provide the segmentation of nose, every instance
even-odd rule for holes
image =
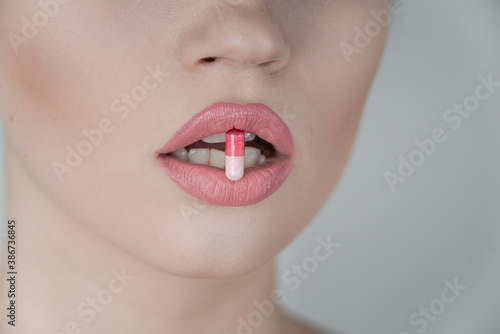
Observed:
[[[181,34],[177,44],[177,56],[185,70],[191,71],[203,66],[219,66],[238,68],[258,67],[270,72],[275,72],[281,70],[288,64],[290,56],[290,49],[286,42],[280,25],[274,18],[269,8],[260,0],[249,0],[247,1],[230,1],[231,4],[209,6],[203,13],[197,25],[188,29]],[[214,2],[224,3],[228,1],[219,0]]]

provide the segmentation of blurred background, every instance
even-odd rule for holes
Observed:
[[[341,182],[323,209],[307,229],[280,255],[276,280],[286,299],[285,306],[289,311],[329,329],[355,334],[411,334],[415,333],[500,334],[500,86],[466,118],[448,110],[456,104],[473,104],[476,87],[481,84],[480,76],[500,83],[500,0],[401,0],[400,12],[393,16],[387,50],[369,98],[354,152]],[[317,239],[337,243],[333,253],[321,261],[314,257],[314,249],[322,244]],[[402,159],[418,165],[409,169],[403,178],[398,170]],[[429,144],[434,131],[441,131],[444,142]],[[1,198],[5,199],[5,176],[2,171],[0,180]],[[428,154],[424,153],[414,141],[427,142]],[[0,214],[5,217],[5,202],[0,202]],[[3,136],[0,143],[3,172]],[[386,179],[391,174],[392,186]]]

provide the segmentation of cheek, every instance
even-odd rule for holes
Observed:
[[[160,62],[150,57],[160,54],[153,46],[144,47],[142,39],[127,33],[133,23],[119,24],[95,1],[70,3],[52,21],[16,53],[7,44],[2,52],[1,73],[1,98],[8,113],[3,113],[5,129],[11,150],[17,157],[24,168],[60,206],[66,208],[76,220],[90,224],[116,239],[120,237],[113,228],[112,221],[122,221],[127,228],[135,226],[142,218],[137,209],[133,212],[114,208],[131,208],[144,203],[144,210],[150,207],[160,208],[158,215],[163,219],[168,211],[173,191],[169,193],[147,178],[148,173],[158,169],[153,165],[152,152],[156,144],[150,137],[152,125],[160,124],[155,113],[145,115],[143,111],[159,109],[150,108],[155,98],[148,99],[135,109],[123,121],[111,108],[113,101],[125,94],[131,94],[132,89],[142,84],[147,73],[146,66],[154,67]],[[2,37],[10,31],[19,31],[19,18],[32,12],[33,8],[17,8],[10,14],[17,19],[0,23]],[[107,128],[115,129],[111,133],[105,134],[99,144],[87,146],[90,133],[101,128],[105,118],[109,120]],[[71,173],[64,173],[61,183],[54,169],[54,162],[73,167]],[[69,151],[90,153],[78,155],[83,159],[72,158],[73,165],[68,164]],[[168,130],[161,134],[163,139],[168,134]],[[6,16],[3,8],[1,19]],[[131,230],[129,236],[133,236],[135,232]],[[136,29],[137,34],[145,33]]]
[[[34,37],[19,45],[19,52],[15,53],[12,47],[6,43],[2,56],[3,98],[15,122],[5,122],[7,134],[16,152],[21,152],[27,166],[37,163],[37,173],[54,175],[51,166],[52,161],[63,161],[67,153],[66,145],[74,147],[84,138],[82,131],[98,128],[103,119],[107,118],[116,121],[118,115],[111,111],[111,101],[127,92],[143,78],[146,66],[155,63],[146,54],[136,51],[148,49],[141,45],[142,40],[134,37],[127,33],[133,23],[121,25],[116,22],[104,6],[96,2],[82,3],[77,2],[61,7],[58,14],[41,30]],[[2,35],[12,32],[21,33],[23,22],[18,18],[31,16],[37,10],[36,6],[18,5],[9,2],[8,6],[2,8],[1,18],[6,19],[1,25]],[[112,150],[119,151],[122,149],[118,146]]]
[[[296,126],[296,134],[304,139],[298,146],[298,156],[297,173],[302,179],[301,189],[309,189],[310,197],[307,202],[322,202],[329,194],[341,175],[352,148],[364,105],[384,48],[386,37],[386,29],[381,29],[381,33],[373,39],[368,47],[362,50],[356,59],[349,63],[342,52],[341,43],[352,43],[356,33],[356,27],[364,27],[372,18],[370,11],[383,9],[385,5],[384,1],[360,7],[352,5],[340,5],[335,11],[317,15],[315,21],[310,23],[308,35],[314,37],[307,41],[303,41],[304,45],[297,51],[302,63],[297,65],[297,76],[294,81],[302,84],[296,91],[306,93],[303,103],[298,102],[299,108],[292,123]]]

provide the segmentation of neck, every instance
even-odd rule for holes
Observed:
[[[251,314],[258,310],[255,302],[268,301],[272,295],[274,266],[272,262],[243,277],[221,280],[185,278],[172,275],[139,261],[84,227],[62,210],[36,183],[24,170],[17,158],[8,153],[8,217],[16,220],[16,328],[9,326],[4,315],[0,327],[0,333],[46,333],[56,334],[97,333],[145,333],[149,334],[182,333],[232,334],[238,332]],[[269,301],[266,307],[273,312],[252,329],[254,334],[265,334],[281,332],[284,316]],[[6,280],[2,280],[0,300],[3,306],[10,302],[5,292],[9,290]],[[6,254],[2,263],[2,275],[8,272]],[[1,244],[4,249],[8,238]]]

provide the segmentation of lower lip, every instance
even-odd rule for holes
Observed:
[[[223,170],[215,167],[201,165],[191,164],[170,156],[160,156],[159,160],[163,170],[179,187],[191,195],[207,203],[222,206],[246,206],[255,204],[265,199],[275,192],[283,183],[293,168],[292,162],[286,157],[275,157],[270,159],[262,165],[246,169],[244,177],[240,180],[236,182],[228,180]]]

